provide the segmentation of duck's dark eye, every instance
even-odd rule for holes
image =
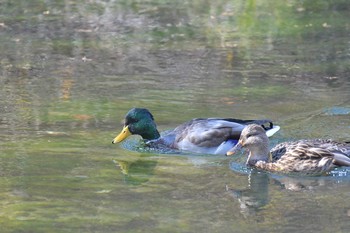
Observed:
[[[138,120],[134,118],[128,118],[127,120],[126,118],[125,125],[129,125],[137,122]]]
[[[132,119],[129,119],[129,125],[130,123],[134,123],[138,122],[138,119],[134,118],[130,118]]]

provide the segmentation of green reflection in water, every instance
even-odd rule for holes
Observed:
[[[133,162],[119,161],[115,160],[115,162],[120,168],[122,173],[125,175],[124,180],[127,184],[138,185],[148,181],[150,176],[152,176],[154,172],[154,169],[158,162],[154,161],[148,161],[138,160]]]

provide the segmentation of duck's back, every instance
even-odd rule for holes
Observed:
[[[210,118],[206,119],[201,119],[197,118],[199,119],[194,119],[181,125],[174,129],[174,133],[176,134],[176,142],[180,142],[184,140],[187,140],[192,143],[202,147],[208,147],[217,146],[221,144],[225,140],[230,138],[234,139],[238,139],[242,130],[244,127],[244,125],[234,122],[232,122],[221,119]]]
[[[266,164],[258,164],[265,169],[286,172],[294,172],[303,173],[311,175],[316,175],[324,173],[332,169],[336,165],[347,165],[349,161],[350,153],[349,155],[350,147],[349,143],[341,143],[326,139],[313,139],[309,140],[302,140],[291,142],[287,142],[279,144],[271,149],[272,163]]]
[[[236,144],[244,127],[248,124],[254,123],[269,124],[267,127],[272,127],[271,121],[267,120],[243,120],[227,118],[197,118],[180,125],[171,132],[175,135],[174,148],[202,153],[219,154],[224,154]]]
[[[348,142],[343,143],[337,142],[331,139],[305,139],[296,141],[288,142],[284,142],[279,144],[274,147],[270,151],[272,155],[273,161],[277,160],[288,151],[294,151],[297,146],[301,144],[306,144],[312,147],[328,150],[331,152],[335,152],[339,151],[346,155],[346,156],[350,158],[350,143]]]

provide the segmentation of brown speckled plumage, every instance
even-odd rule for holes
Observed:
[[[285,142],[277,145],[269,151],[268,148],[268,140],[262,128],[258,125],[253,124],[246,127],[242,132],[238,145],[232,149],[226,154],[232,154],[241,147],[246,148],[249,152],[247,163],[248,164],[267,171],[287,173],[300,173],[310,175],[318,175],[326,173],[337,166],[350,166],[350,143],[341,143],[328,139],[321,139],[301,140],[290,142]]]

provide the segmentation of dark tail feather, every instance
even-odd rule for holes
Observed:
[[[233,122],[234,122],[245,125],[253,124],[257,124],[262,126],[266,131],[273,128],[273,123],[272,121],[268,119],[256,120],[245,120],[229,118],[227,118],[222,120]]]

